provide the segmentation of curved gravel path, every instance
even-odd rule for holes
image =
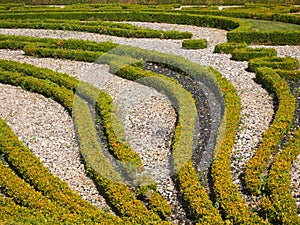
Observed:
[[[232,159],[232,168],[233,182],[239,185],[240,190],[242,191],[239,176],[243,173],[244,165],[253,155],[261,138],[262,134],[268,127],[274,113],[272,99],[264,89],[253,81],[254,74],[244,71],[247,67],[247,62],[236,62],[230,60],[230,55],[213,53],[215,44],[226,42],[226,31],[215,29],[181,25],[160,24],[156,23],[153,24],[149,23],[131,22],[135,25],[157,29],[174,29],[184,31],[189,31],[193,33],[195,38],[204,38],[208,40],[208,48],[199,50],[186,50],[181,48],[181,40],[137,39],[129,39],[88,33],[65,31],[34,30],[26,29],[21,29],[17,30],[11,29],[0,29],[0,33],[4,34],[45,37],[60,38],[68,39],[72,38],[96,41],[111,41],[122,44],[130,45],[146,49],[156,50],[165,53],[170,53],[182,56],[190,60],[198,63],[202,65],[212,66],[223,74],[223,76],[230,80],[237,90],[242,101],[241,122],[237,134],[237,139],[233,150]],[[279,55],[291,55],[289,56],[300,58],[300,51],[299,46],[280,46],[275,47],[278,51]],[[298,159],[295,167],[300,164]],[[299,182],[300,179],[293,179]]]
[[[6,121],[22,142],[30,148],[33,152],[53,174],[68,183],[71,189],[78,192],[82,197],[102,209],[110,210],[103,197],[99,195],[97,189],[92,180],[87,177],[84,166],[79,153],[74,131],[72,119],[61,105],[50,99],[37,94],[25,91],[20,88],[8,85],[0,84],[0,116]]]

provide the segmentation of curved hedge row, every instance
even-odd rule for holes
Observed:
[[[150,86],[167,95],[175,106],[178,111],[178,120],[175,131],[172,145],[173,167],[179,188],[184,200],[188,206],[189,212],[194,219],[199,223],[207,223],[222,224],[222,220],[219,214],[211,202],[204,188],[199,184],[198,175],[191,161],[194,132],[194,126],[197,114],[193,99],[190,93],[189,93],[178,85],[174,86],[173,79],[158,75],[152,72],[147,72],[138,68],[130,67],[125,67],[117,72],[116,74],[124,78],[137,81],[148,86]],[[146,79],[142,79],[145,77],[149,77]]]
[[[83,201],[81,197],[70,190],[67,184],[51,174],[42,164],[38,158],[26,147],[21,143],[7,125],[1,119],[1,140],[0,144],[1,148],[1,153],[5,159],[18,175],[20,177],[30,184],[36,191],[40,191],[45,196],[60,206],[66,208],[71,212],[77,213],[79,217],[88,221],[99,223],[107,221],[118,223],[118,219],[106,214],[102,211],[91,205],[87,202]],[[36,78],[24,77],[17,73],[8,72],[1,70],[0,78],[2,83],[8,83],[14,85],[21,85],[22,88],[41,93],[46,96],[55,98],[55,100],[61,102],[69,112],[72,108],[73,96],[71,92],[61,87],[46,80],[41,80]]]
[[[292,165],[294,161],[300,153],[300,129],[298,129],[289,140],[287,144],[283,149],[276,157],[273,163],[268,176],[267,189],[267,194],[269,195],[261,200],[261,206],[263,211],[268,217],[272,222],[283,224],[300,224],[300,219],[297,212],[297,206],[295,200],[292,195],[290,190],[291,184],[291,179],[290,174]]]
[[[76,125],[84,127],[81,129],[88,129],[80,132],[78,131],[80,141],[81,151],[87,165],[89,171],[93,171],[92,176],[94,176],[97,183],[103,189],[105,194],[110,201],[110,202],[122,217],[130,216],[130,221],[146,223],[157,221],[158,225],[165,223],[155,214],[147,210],[143,204],[135,198],[133,194],[128,190],[127,186],[121,183],[121,178],[114,171],[111,167],[105,156],[100,154],[102,151],[97,140],[96,133],[92,136],[94,125],[92,124],[87,125],[86,110],[81,121],[77,121]],[[74,113],[73,102],[74,96],[71,91],[69,91],[63,87],[59,87],[55,84],[47,80],[42,80],[32,77],[24,77],[21,75],[15,75],[12,73],[4,72],[4,77],[0,82],[9,83],[15,85],[21,85],[22,88],[32,91],[36,91],[48,97],[54,97],[55,100],[59,102],[71,112]],[[162,207],[167,205],[162,200],[160,207],[165,211],[169,211]],[[106,177],[112,178],[113,176],[115,183]],[[79,109],[79,114],[84,107],[85,106],[81,105],[83,107]],[[50,79],[51,75],[52,74],[48,74]],[[63,93],[60,89],[65,90]],[[73,116],[77,119],[76,115]],[[94,97],[90,97],[91,100]],[[99,168],[99,162],[101,166]],[[56,89],[50,88],[55,87]]]
[[[223,43],[215,45],[214,52],[215,53],[221,53],[230,54],[236,49],[243,49],[248,47],[248,45],[247,44],[243,42],[244,43],[232,42],[225,42],[227,43]]]
[[[120,24],[97,22],[82,22],[74,20],[62,20],[56,21],[46,20],[42,21],[33,19],[35,20],[26,20],[21,23],[17,20],[0,20],[0,28],[23,28],[42,29],[61,30],[65,30],[87,32],[116,36],[130,38],[150,38],[173,39],[184,39],[191,38],[192,34],[189,32],[169,31],[157,30],[142,28],[127,24]]]
[[[0,20],[2,20],[4,25],[8,26],[8,20],[19,20],[34,19],[47,20],[52,19],[68,21],[69,20],[78,20],[87,21],[93,19],[93,20],[112,21],[130,21],[153,22],[157,22],[181,24],[193,25],[197,26],[218,28],[228,30],[227,37],[228,41],[233,42],[244,42],[253,44],[292,45],[300,45],[300,31],[272,31],[268,32],[258,31],[253,31],[251,23],[237,19],[219,16],[205,15],[199,15],[183,13],[157,12],[148,12],[138,11],[134,12],[130,11],[122,11],[117,13],[113,12],[99,12],[91,11],[86,13],[74,12],[49,12],[47,13],[43,12],[21,13],[6,13],[0,15]],[[173,38],[190,38],[190,34],[186,33],[179,33],[171,31],[168,33],[162,35],[162,31],[157,33],[159,38],[168,38],[168,35]],[[54,24],[48,24],[45,22],[37,26],[53,27],[59,29],[60,25]],[[122,30],[120,35],[128,36],[130,33],[127,29]],[[99,29],[91,26],[90,30],[99,32]],[[19,27],[21,23],[19,22],[13,25]],[[80,25],[76,26],[79,30]],[[28,24],[29,27],[34,25]],[[116,30],[120,28],[112,28]],[[112,34],[107,31],[107,34]]]
[[[255,213],[251,212],[245,203],[241,195],[239,194],[237,186],[232,183],[232,179],[230,171],[231,163],[231,153],[235,141],[237,126],[238,128],[240,113],[240,99],[236,91],[232,85],[216,71],[214,71],[215,75],[218,79],[221,90],[224,94],[225,106],[225,113],[218,136],[218,141],[216,147],[216,155],[212,165],[212,173],[214,193],[216,197],[216,199],[225,215],[225,218],[233,222],[233,224],[268,224]]]
[[[238,49],[234,49],[231,54],[232,54],[232,59],[238,61],[248,61],[251,59],[255,58],[268,57],[268,58],[271,57],[277,56],[277,52],[275,49],[271,48],[242,48]]]
[[[263,185],[262,180],[265,175],[265,170],[268,163],[272,154],[276,152],[279,145],[282,139],[288,132],[291,124],[293,120],[296,107],[295,99],[293,95],[291,94],[290,89],[286,81],[285,81],[270,68],[262,68],[256,71],[256,78],[259,83],[263,84],[270,93],[274,94],[278,100],[278,108],[276,112],[275,117],[272,123],[269,127],[264,133],[261,141],[259,146],[252,159],[249,160],[246,164],[245,179],[245,183],[246,187],[253,195],[262,194]]]
[[[251,59],[248,64],[248,69],[249,71],[256,72],[257,68],[262,67],[267,67],[275,69],[288,70],[297,70],[299,67],[299,61],[296,59],[288,56],[284,57],[279,57],[273,56],[275,57],[266,57]]]

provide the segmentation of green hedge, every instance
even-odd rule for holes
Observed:
[[[300,70],[285,70],[277,69],[275,70],[277,74],[281,77],[286,80],[294,80],[292,81],[300,80]]]
[[[249,30],[244,31],[236,29],[227,33],[227,40],[230,42],[245,42],[248,44],[256,44],[277,45],[300,45],[300,32],[298,31],[293,32],[291,31],[272,31],[268,32],[264,31],[253,31]]]
[[[103,154],[101,158],[100,152],[102,152],[100,145],[97,149],[98,142],[95,131],[93,134],[94,124],[87,125],[87,113],[85,110],[82,119],[79,124],[75,123],[77,126],[81,126],[83,130],[77,130],[78,132],[82,154],[88,169],[94,173],[93,175],[99,181],[98,185],[103,189],[106,196],[115,209],[115,210],[119,212],[122,217],[133,222],[152,224],[148,221],[160,221],[159,224],[164,224],[156,214],[147,210],[143,204],[135,198],[133,194],[128,190],[127,186],[121,183],[115,183],[117,182],[121,182],[121,178],[114,170]],[[51,82],[47,80],[41,80],[31,77],[24,77],[7,72],[3,72],[5,77],[1,82],[9,82],[14,85],[21,85],[22,87],[31,91],[36,91],[42,94],[49,93],[45,90],[50,87],[50,92],[57,94],[58,90],[54,91],[51,88]],[[74,110],[78,110],[78,107],[74,109],[77,106],[75,101],[72,107],[65,105],[68,101],[62,100],[63,104],[71,112],[71,109],[76,121],[77,115]],[[162,209],[167,212],[168,211],[161,206],[167,206],[161,197],[161,204],[154,210],[158,211]],[[80,114],[84,108],[84,104],[79,108]],[[63,95],[59,95],[61,100],[66,97]],[[38,84],[38,88],[34,87],[36,82]],[[109,180],[109,178],[115,180],[115,182]],[[72,96],[72,104],[73,102],[73,94]],[[130,219],[126,217],[130,215]],[[85,134],[84,138],[81,137]]]
[[[84,157],[88,173],[98,185],[107,200],[112,206],[115,211],[121,216],[132,223],[143,224],[169,224],[168,222],[162,221],[157,214],[147,209],[145,205],[140,201],[139,201],[122,181],[120,176],[106,158],[102,152],[101,146],[99,145],[97,136],[92,117],[86,115],[90,115],[90,110],[87,104],[79,98],[76,98],[74,102],[75,106],[74,107],[73,116],[81,151]]]
[[[190,49],[202,49],[207,48],[207,40],[205,39],[199,39],[197,40],[183,40],[182,45],[183,48]]]
[[[19,205],[38,211],[42,210],[44,215],[52,215],[48,217],[58,218],[57,221],[68,221],[68,223],[79,223],[83,220],[80,217],[76,216],[76,212],[72,212],[65,208],[61,206],[56,202],[52,202],[48,197],[43,196],[41,192],[37,191],[31,186],[19,177],[8,167],[4,163],[0,161],[0,182],[1,190],[6,196],[11,198],[15,202]],[[5,144],[1,144],[1,147],[7,147]],[[3,127],[2,130],[3,133]]]
[[[22,144],[3,120],[0,120],[1,124],[1,140],[0,138],[1,153],[5,159],[18,175],[31,185],[36,191],[40,191],[44,196],[48,198],[58,206],[54,207],[63,207],[76,214],[80,218],[87,222],[94,223],[100,223],[104,222],[119,223],[120,220],[107,214],[85,201],[77,194],[70,190],[67,184],[51,174],[43,165],[37,157],[27,147]],[[1,77],[8,75],[13,73],[1,72]],[[38,79],[27,79],[32,83]],[[44,81],[40,83],[46,83],[45,86],[48,84]],[[19,81],[24,83],[24,79]],[[15,182],[10,183],[14,185],[17,181]],[[15,186],[16,189],[21,186]],[[11,84],[17,85],[15,82]],[[17,77],[14,74],[12,76]]]
[[[225,42],[227,43],[223,43],[215,45],[214,53],[221,53],[230,54],[236,49],[240,49],[247,48],[248,46],[247,44],[243,42],[244,43],[230,42]]]
[[[241,49],[236,49],[232,51],[232,59],[238,61],[248,61],[251,59],[255,58],[268,57],[268,58],[271,57],[277,56],[277,52],[275,49],[271,48],[243,48]]]
[[[231,164],[231,153],[235,140],[237,127],[238,127],[240,116],[240,99],[236,91],[232,85],[216,71],[214,73],[218,80],[218,83],[224,95],[225,103],[225,113],[219,132],[217,144],[215,149],[216,153],[212,166],[211,172],[213,180],[213,188],[216,199],[220,207],[226,218],[234,224],[268,224],[255,213],[253,212],[246,206],[244,201],[238,190],[237,186],[233,184],[230,170]]]
[[[258,68],[263,67],[267,67],[275,69],[288,70],[297,70],[299,67],[299,62],[297,59],[287,56],[285,57],[265,57],[261,58],[251,59],[248,64],[248,70],[253,72],[257,71]]]
[[[126,67],[117,72],[117,75],[127,79],[137,80],[143,84],[145,84],[165,93],[171,100],[178,110],[178,123],[175,130],[172,146],[172,152],[174,168],[176,175],[176,180],[184,200],[188,206],[189,212],[196,222],[200,223],[215,224],[223,224],[221,217],[216,209],[215,209],[206,192],[199,182],[197,172],[193,166],[191,161],[194,129],[193,127],[195,123],[196,111],[193,99],[191,95],[172,79],[150,72],[146,72],[138,68],[130,67]],[[148,77],[153,79],[140,79],[144,77]]]
[[[188,32],[170,31],[154,30],[141,28],[126,24],[118,24],[114,25],[112,22],[108,24],[96,22],[82,22],[71,20],[72,21],[64,20],[54,21],[52,22],[48,21],[30,20],[26,20],[22,22],[18,21],[8,20],[0,20],[0,28],[23,28],[42,29],[61,30],[65,30],[87,32],[96,33],[121,37],[132,38],[150,38],[173,39],[177,39],[192,38],[192,33]]]
[[[5,20],[14,19],[18,20],[33,19],[39,19],[43,20],[45,19],[68,20],[81,20],[86,21],[91,19],[91,18],[99,20],[108,21],[130,21],[153,22],[157,22],[177,24],[183,24],[218,28],[222,29],[231,30],[239,26],[238,22],[226,17],[201,16],[188,14],[169,13],[155,12],[125,12],[114,13],[116,12],[87,12],[83,13],[77,12],[69,12],[61,13],[57,12],[49,13],[33,13],[27,14],[28,13],[11,14],[0,14],[0,20]]]
[[[281,78],[273,69],[264,67],[260,68],[256,71],[256,78],[258,82],[262,84],[271,94],[275,94],[278,101],[278,108],[276,112],[275,117],[272,123],[269,127],[264,133],[262,139],[258,148],[253,157],[246,163],[245,180],[245,186],[253,195],[263,194],[265,188],[263,185],[264,173],[271,156],[277,149],[282,139],[288,132],[294,117],[294,114],[296,107],[294,96],[291,94],[290,89],[286,81]]]
[[[287,224],[300,224],[300,219],[297,212],[297,207],[296,202],[291,193],[290,187],[291,185],[291,176],[290,178],[291,168],[293,163],[296,159],[300,152],[300,129],[298,129],[288,141],[288,142],[284,147],[281,152],[277,154],[270,170],[268,178],[267,186],[267,190],[268,196],[261,200],[261,206],[265,215],[267,215],[268,219],[274,223]]]
[[[45,215],[41,212],[37,210],[32,209],[22,206],[16,204],[11,198],[5,197],[0,197],[0,209],[1,213],[0,215],[0,219],[3,224],[20,224],[24,225],[39,224],[46,224],[53,225],[61,223],[61,222],[58,218],[54,218],[54,216],[50,215]],[[65,221],[65,224],[75,224],[69,221]]]

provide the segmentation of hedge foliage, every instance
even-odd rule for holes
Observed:
[[[85,115],[90,115],[90,110],[86,102],[82,101],[80,98],[76,98],[74,103],[75,105],[73,115],[80,146],[80,148],[85,159],[86,167],[88,173],[99,186],[107,201],[111,204],[113,208],[118,214],[131,223],[144,224],[169,224],[168,222],[162,221],[157,214],[147,209],[145,205],[134,196],[132,192],[128,189],[127,185],[123,183],[121,178],[110,163],[106,158],[103,153],[97,137],[96,131],[94,126],[94,122],[91,117]]]
[[[286,81],[281,78],[274,70],[270,68],[263,67],[256,70],[256,77],[257,81],[263,85],[269,92],[275,95],[278,101],[278,108],[274,119],[267,130],[264,133],[262,139],[258,148],[253,157],[246,163],[245,180],[245,186],[251,193],[255,195],[262,194],[264,188],[263,186],[264,172],[272,154],[276,152],[279,145],[282,139],[288,132],[294,117],[294,113],[296,108],[295,97],[291,94],[290,89]]]
[[[240,49],[247,48],[248,46],[247,44],[243,42],[244,43],[230,42],[225,42],[227,43],[223,43],[215,45],[214,53],[221,53],[230,54],[236,49]]]
[[[206,39],[199,39],[195,40],[195,39],[193,40],[183,40],[182,45],[183,48],[190,49],[202,49],[207,48],[208,43]]]
[[[192,37],[192,33],[188,32],[171,31],[155,30],[137,27],[132,25],[126,24],[120,24],[104,22],[82,22],[74,20],[58,20],[60,21],[52,20],[45,20],[41,22],[40,20],[27,20],[22,22],[21,24],[19,20],[0,20],[0,28],[21,28],[42,29],[61,30],[65,30],[96,33],[107,35],[123,37],[130,38],[150,38],[173,39],[186,39]]]
[[[291,184],[291,179],[290,175],[291,169],[293,163],[296,159],[300,152],[300,129],[298,129],[288,141],[288,142],[284,147],[281,152],[277,154],[270,170],[268,178],[267,187],[267,194],[269,195],[261,200],[261,206],[263,211],[267,216],[272,223],[289,224],[300,224],[300,219],[297,212],[297,206],[295,200],[292,195],[290,190]]]
[[[138,68],[130,67],[126,67],[117,72],[117,75],[127,79],[134,80],[152,87],[166,94],[178,110],[178,120],[175,131],[172,146],[173,166],[176,173],[176,180],[179,186],[180,192],[183,196],[184,200],[188,206],[189,212],[196,222],[210,224],[212,223],[217,224],[223,224],[221,217],[217,210],[215,209],[206,192],[199,182],[197,172],[191,162],[194,128],[196,114],[196,110],[192,96],[172,79],[150,72],[146,72]],[[140,79],[144,77],[148,77],[151,79]]]
[[[275,57],[267,57],[251,59],[248,64],[248,70],[251,71],[256,72],[259,67],[267,67],[275,69],[288,70],[297,70],[299,67],[299,61],[296,59],[288,56],[284,57],[277,57],[273,56]]]
[[[268,58],[271,57],[277,56],[277,52],[275,49],[271,48],[242,48],[240,49],[234,49],[232,52],[232,59],[238,61],[248,61],[251,59],[255,58],[268,57]]]
[[[1,137],[0,141],[1,153],[9,165],[20,178],[16,177],[13,172],[5,171],[1,169],[1,171],[5,172],[5,179],[11,179],[7,184],[11,183],[12,187],[7,187],[9,193],[13,196],[12,189],[9,188],[18,188],[14,190],[21,194],[20,198],[14,200],[21,202],[28,207],[33,207],[34,204],[42,204],[40,203],[34,203],[34,199],[47,199],[49,200],[42,200],[48,202],[40,206],[40,210],[45,208],[45,205],[51,207],[47,210],[59,210],[53,215],[58,215],[65,212],[65,209],[74,215],[69,218],[76,218],[80,221],[84,221],[88,224],[92,224],[97,223],[101,224],[106,222],[119,224],[120,220],[117,218],[107,214],[85,201],[77,194],[70,190],[67,184],[56,177],[47,170],[36,156],[25,146],[21,143],[13,132],[4,121],[0,118],[1,126],[0,130]],[[29,203],[25,198],[32,192],[32,196]],[[13,176],[9,178],[8,173]],[[53,202],[53,207],[51,206],[51,202]],[[50,215],[48,219],[52,219]],[[14,184],[19,183],[19,186]],[[18,194],[14,196],[17,198]],[[21,177],[24,181],[20,180]],[[28,184],[24,183],[25,180]]]
[[[97,139],[96,132],[93,123],[86,116],[88,112],[84,110],[86,105],[83,103],[78,107],[77,102],[80,102],[80,100],[73,102],[74,95],[71,94],[67,95],[59,95],[60,99],[69,99],[69,95],[70,95],[73,105],[69,107],[66,100],[60,100],[63,106],[67,107],[68,111],[71,112],[74,118],[77,130],[77,133],[81,149],[81,153],[85,161],[88,170],[98,183],[99,187],[101,187],[107,198],[118,213],[126,220],[127,216],[131,216],[130,221],[135,221],[144,224],[154,224],[153,221],[161,221],[157,224],[165,224],[154,212],[148,211],[146,207],[139,201],[135,197],[129,190],[125,184],[122,184],[122,179],[118,173],[114,169],[103,154]],[[59,87],[47,80],[41,80],[30,76],[28,77],[23,77],[19,74],[3,71],[4,76],[0,81],[6,83],[8,79],[12,85],[19,85],[28,90],[37,92],[45,95],[47,88],[54,93],[60,88],[64,89],[64,87]],[[156,207],[152,208],[157,211],[164,210],[164,212],[168,212],[169,207],[166,203],[166,201],[156,194],[156,203],[160,198],[160,204]],[[43,89],[35,88],[35,82],[43,86]],[[86,88],[84,84],[79,91],[81,95]],[[24,85],[24,80],[26,80],[25,84],[31,83],[33,87]],[[51,86],[59,88],[54,92]],[[89,97],[89,99],[93,99],[95,97]],[[103,223],[107,223],[105,219]],[[142,215],[147,215],[146,217]]]
[[[126,1],[122,0],[118,1],[110,0],[111,1],[97,0],[60,0],[3,0],[2,3],[24,3],[30,5],[50,5],[57,4],[55,5],[67,4],[65,5],[73,4],[92,3],[96,5],[95,3],[101,4],[105,4],[109,3],[109,7],[113,6],[117,6],[128,3],[135,4],[143,4],[152,6],[152,4],[156,5],[163,4],[174,4],[179,5],[177,4],[188,5],[243,5],[249,3],[261,4],[265,4],[267,2],[264,0],[224,0],[198,0],[194,1],[188,0],[173,1],[175,0],[161,1],[156,1],[158,0],[152,1],[146,0]],[[282,0],[272,0],[267,3],[275,4],[279,3],[286,4],[286,1]],[[292,4],[299,4],[298,0],[290,0],[289,3]]]
[[[240,99],[236,91],[232,85],[216,71],[213,70],[224,96],[225,104],[225,113],[219,132],[216,148],[216,154],[213,162],[211,171],[213,180],[213,187],[216,200],[219,204],[226,218],[234,224],[268,224],[255,213],[251,211],[246,205],[241,195],[239,194],[237,186],[232,183],[232,179],[230,171],[231,163],[231,153],[235,141],[236,131],[239,123],[240,111]]]

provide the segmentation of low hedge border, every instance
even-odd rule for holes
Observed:
[[[35,12],[30,14],[22,13],[10,14],[8,13],[0,15],[0,20],[8,20],[13,19],[18,20],[33,19],[39,19],[43,20],[47,19],[70,20],[80,20],[87,21],[92,18],[105,21],[130,21],[153,22],[160,22],[191,25],[207,27],[211,27],[229,30],[227,34],[227,40],[231,42],[245,42],[248,44],[258,44],[287,45],[285,44],[294,45],[300,45],[300,36],[298,31],[273,31],[269,32],[257,31],[253,31],[251,23],[238,19],[218,16],[204,15],[199,15],[182,13],[156,12],[140,12],[122,11],[117,13],[111,12],[88,12],[84,13],[76,12],[52,12],[47,14]],[[175,33],[173,39],[178,35]],[[167,37],[167,35],[159,35]],[[125,31],[125,33],[129,31]]]
[[[270,93],[275,95],[278,100],[278,108],[274,119],[272,123],[269,127],[264,133],[262,139],[258,148],[253,157],[246,163],[245,178],[245,185],[246,189],[250,191],[251,194],[256,195],[262,194],[264,188],[262,181],[266,167],[269,161],[271,156],[277,149],[282,139],[288,132],[291,124],[293,120],[296,107],[294,96],[291,94],[290,89],[286,81],[281,78],[273,69],[265,67],[257,69],[256,73],[256,77],[257,81],[263,85]]]
[[[232,50],[239,49],[243,49],[248,47],[248,45],[247,44],[243,42],[244,43],[230,42],[225,42],[227,43],[223,43],[215,45],[214,52],[215,53],[221,53],[230,54],[234,51]]]
[[[189,212],[196,222],[202,224],[223,224],[222,219],[218,212],[214,207],[207,194],[204,188],[200,185],[197,172],[192,164],[191,158],[192,154],[191,150],[192,150],[194,131],[190,126],[195,123],[195,118],[197,115],[193,99],[190,93],[183,89],[179,84],[175,85],[177,82],[170,78],[137,68],[131,67],[127,67],[118,71],[116,74],[124,78],[137,81],[152,87],[161,92],[164,92],[172,101],[176,108],[178,108],[178,123],[176,127],[173,139],[172,148],[174,169],[176,173],[175,176],[181,193],[185,202],[187,203]],[[143,80],[142,77],[157,78],[155,79]]]
[[[61,13],[57,12],[49,13],[33,13],[3,14],[0,15],[0,20],[6,20],[13,19],[18,20],[33,19],[39,19],[43,20],[47,19],[66,20],[78,20],[87,21],[93,18],[98,20],[107,21],[130,21],[153,22],[172,23],[194,25],[199,26],[219,28],[229,30],[239,27],[238,23],[229,18],[216,16],[201,16],[189,14],[184,14],[161,12],[143,12],[139,11],[135,12],[129,11],[123,11],[118,13],[112,12],[87,12],[83,13],[77,12],[65,12]]]
[[[276,156],[271,168],[268,176],[267,189],[268,196],[261,200],[261,207],[264,214],[267,215],[268,219],[274,223],[286,224],[300,224],[300,219],[297,212],[297,206],[295,200],[292,195],[290,189],[291,183],[291,179],[290,175],[291,169],[293,163],[296,159],[300,152],[300,128],[293,134],[293,136],[284,147],[280,153]]]
[[[299,67],[299,62],[297,59],[287,56],[285,57],[265,57],[261,58],[251,59],[248,64],[248,70],[252,72],[256,72],[257,68],[262,67],[269,67],[274,69],[289,70],[297,70]]]
[[[208,44],[207,40],[205,39],[195,39],[191,40],[183,40],[182,45],[183,48],[190,49],[203,49],[207,48]]]
[[[298,31],[272,31],[268,32],[262,31],[253,31],[249,30],[243,31],[237,29],[227,33],[227,40],[230,42],[245,42],[248,44],[259,45],[263,44],[264,45],[300,45],[300,32]]]
[[[110,22],[110,25],[105,25],[105,23],[99,23],[83,22],[71,20],[71,21],[66,20],[62,20],[53,22],[45,21],[41,22],[37,20],[26,20],[22,22],[18,21],[6,20],[0,20],[0,28],[21,28],[42,29],[61,30],[65,30],[85,32],[97,33],[101,34],[121,37],[132,38],[149,38],[172,39],[186,39],[192,37],[192,33],[188,32],[171,31],[155,30],[136,27],[132,25],[124,24],[116,24],[113,28]]]
[[[268,224],[255,213],[249,210],[240,194],[239,194],[237,186],[233,184],[230,170],[231,164],[231,158],[230,158],[236,135],[236,131],[239,123],[241,103],[237,93],[233,86],[218,72],[212,69],[217,79],[224,96],[225,104],[225,113],[219,132],[217,144],[215,149],[216,153],[211,169],[211,173],[213,180],[213,188],[216,200],[225,216],[225,218],[235,224]]]
[[[90,110],[87,103],[78,98],[74,102],[75,105],[73,114],[79,142],[82,153],[85,157],[86,168],[88,173],[99,186],[105,197],[122,218],[134,224],[170,224],[166,221],[162,221],[157,214],[147,209],[145,205],[141,201],[137,200],[133,194],[121,180],[120,176],[116,174],[113,167],[107,160],[105,156],[103,155],[101,147],[98,142],[96,131],[94,126],[94,122],[91,117],[85,115],[90,115]],[[105,162],[105,167],[103,166],[103,162]]]
[[[241,61],[250,61],[248,60],[255,58],[268,57],[275,57],[277,56],[277,52],[275,49],[271,48],[244,48],[240,49],[234,49],[232,52],[232,60]]]
[[[106,174],[101,172],[103,172],[104,171],[99,168],[95,170],[95,167],[98,163],[93,160],[93,156],[94,155],[90,156],[88,151],[92,151],[90,150],[97,145],[96,144],[97,138],[94,138],[94,144],[89,143],[85,143],[84,146],[88,146],[91,148],[86,148],[86,147],[82,150],[84,159],[88,162],[88,165],[93,165],[93,170],[100,174]],[[157,197],[156,198],[155,197],[156,203],[160,197],[160,204],[158,205],[152,204],[152,208],[158,212],[162,209],[163,215],[167,216],[170,211],[168,207],[170,207],[169,206],[163,198],[156,193],[153,195]],[[94,100],[92,99],[95,98],[95,95],[91,89],[93,89],[94,88],[89,85],[84,84],[86,83],[82,83],[77,91],[86,98],[90,100]],[[122,154],[120,154],[116,153],[116,148],[115,146],[111,149],[114,151],[114,155],[117,156],[123,163],[127,159],[129,160],[129,164],[136,161],[135,158],[129,157],[125,158],[124,159],[123,154],[128,155],[128,153],[125,152],[127,152],[131,153],[133,151],[129,148],[119,148]],[[39,74],[36,76],[38,76],[45,71],[49,73],[42,78],[46,79],[50,79],[54,77],[54,81],[55,79],[55,75],[60,74],[55,72],[52,74],[49,69],[40,69],[40,71],[36,69],[35,71]],[[32,75],[36,75],[33,71],[29,72],[27,67],[27,71],[26,69],[26,65],[28,64],[22,64],[15,62],[9,62],[13,65],[17,65],[15,66],[20,70],[26,70],[27,72],[28,73]],[[116,179],[120,182],[121,181],[120,177],[118,180],[118,176],[119,175],[115,174],[112,176],[106,175],[111,178],[115,178]],[[104,166],[105,170],[112,171],[112,169],[109,169],[109,164],[106,163],[106,166]],[[101,114],[101,116],[106,117],[111,117],[111,115],[107,113],[105,114]],[[40,79],[39,84],[40,86],[43,82],[43,81],[47,82],[47,80],[41,80]],[[100,98],[99,97],[97,105],[101,104],[100,100],[104,100]],[[20,80],[20,75],[19,77],[15,79],[18,83],[22,78]],[[107,96],[107,94],[103,92],[99,92],[104,96]],[[11,80],[11,84],[12,84],[16,85],[17,83]],[[75,110],[72,108],[68,107],[69,113],[70,111],[71,110]],[[30,89],[28,90],[35,91],[31,87],[27,87]],[[117,208],[120,212],[123,209],[119,207]],[[141,165],[141,163],[139,163],[140,159],[137,155],[139,165]],[[61,75],[66,77],[69,75],[63,74]],[[102,158],[98,156],[95,158],[97,158],[101,159]],[[105,159],[104,162],[102,159],[102,164],[105,163]],[[86,132],[88,135],[89,133],[87,129]],[[34,68],[34,66],[30,66],[28,67]],[[69,79],[74,81],[74,78]],[[124,194],[127,191],[123,190]],[[90,95],[94,95],[94,98],[93,96],[87,96]],[[22,79],[26,81],[26,78]],[[33,80],[35,79],[36,81],[36,78],[32,78]],[[22,86],[24,88],[28,86],[23,86]],[[86,93],[85,90],[89,90]],[[132,156],[132,154],[129,154],[129,156]],[[91,127],[89,130],[92,130]],[[10,79],[6,79],[6,81],[8,80]],[[32,83],[34,84],[34,80]],[[73,100],[72,98],[72,102],[73,104]],[[53,75],[54,73],[54,76],[50,76]],[[39,92],[42,93],[43,95],[43,92]],[[63,98],[62,96],[59,97]],[[67,105],[62,104],[65,106]],[[27,79],[30,80],[30,78]],[[126,151],[123,150],[126,149]],[[95,155],[97,155],[96,152]],[[101,186],[101,184],[98,185]]]
[[[70,190],[67,184],[51,174],[42,164],[36,156],[26,147],[22,144],[6,124],[1,120],[2,123],[1,128],[1,152],[8,163],[18,175],[35,188],[35,190],[40,191],[43,195],[48,197],[52,201],[57,203],[58,205],[78,214],[81,218],[85,218],[92,221],[101,223],[101,221],[108,221],[118,223],[121,221],[116,218],[108,215],[82,199],[79,195]],[[40,88],[43,94],[47,93],[46,88],[49,88],[48,92],[56,93],[60,87],[54,88],[54,84],[49,85],[49,81],[36,79],[37,78],[25,78],[16,73],[7,72],[1,70],[0,78],[2,83],[8,83],[14,85],[19,85],[28,90],[37,92]],[[60,102],[68,103],[70,97],[73,102],[73,95],[71,98],[71,93],[69,94],[59,91],[59,98],[65,98],[65,100],[61,100]],[[70,110],[67,103],[65,106]]]
[[[53,225],[62,223],[60,222],[62,221],[57,218],[53,218],[55,217],[51,215],[45,215],[41,212],[37,210],[26,208],[28,207],[21,206],[16,204],[11,198],[5,197],[0,197],[0,211],[1,209],[0,220],[1,220],[3,224],[20,224],[24,225],[39,224],[46,224]],[[70,220],[69,221],[65,221],[63,222],[68,225],[75,224],[70,221]]]
[[[4,163],[0,161],[0,181],[1,191],[8,197],[14,200],[18,205],[26,207],[38,211],[43,210],[43,215],[51,215],[51,217],[56,218],[61,221],[67,221],[75,223],[78,223],[83,220],[78,216],[78,214],[76,218],[76,212],[72,212],[65,208],[61,206],[56,202],[52,202],[48,197],[43,196],[41,192],[37,191],[31,186],[19,177],[8,167]],[[8,148],[2,142],[1,147]],[[2,123],[3,126],[3,121],[1,121]],[[3,127],[2,130],[3,133]]]
[[[300,80],[300,70],[285,70],[277,69],[275,70],[277,74],[281,77],[286,80],[294,80],[292,81]]]
[[[251,19],[261,20],[276,21],[283,22],[287,23],[300,24],[300,20],[298,16],[296,15],[292,15],[287,13],[283,13],[267,11],[263,13],[259,12],[251,11],[246,12],[244,8],[239,9],[235,9],[235,11],[220,10],[216,9],[217,10],[205,9],[196,10],[185,8],[187,9],[183,9],[184,12],[193,14],[204,15],[209,15],[220,16],[236,18]]]

